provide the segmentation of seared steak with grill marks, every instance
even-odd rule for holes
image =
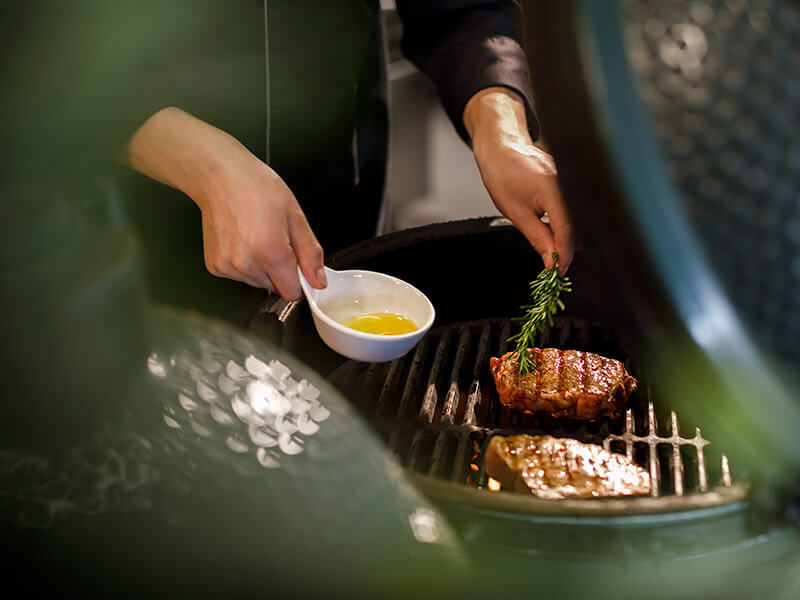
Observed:
[[[516,352],[508,352],[499,358],[491,357],[490,370],[494,378],[501,403],[509,408],[529,412],[545,412],[560,418],[587,420],[595,420],[606,415],[615,418],[619,417],[630,393],[637,389],[636,379],[629,375],[621,362],[587,352],[549,348],[527,350],[536,369],[520,377]]]
[[[631,461],[626,456],[608,451],[598,445],[582,443],[575,439],[521,434],[507,437],[495,436],[490,440],[484,459],[487,474],[499,481],[504,489],[519,491],[529,491],[538,497],[546,499],[581,498],[650,494],[650,478],[648,472]]]

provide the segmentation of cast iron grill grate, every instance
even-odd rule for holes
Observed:
[[[659,450],[666,445],[670,453],[670,470],[672,477],[672,493],[677,496],[683,496],[685,492],[685,482],[687,478],[682,451],[685,446],[692,449],[696,467],[696,485],[691,486],[698,492],[708,492],[708,473],[706,465],[704,448],[711,442],[703,438],[699,426],[695,430],[695,436],[691,438],[684,438],[679,435],[679,425],[675,411],[670,412],[671,435],[667,437],[659,436],[653,401],[648,403],[647,413],[648,430],[646,435],[640,436],[636,434],[632,409],[627,409],[624,432],[619,435],[610,433],[603,441],[603,445],[606,450],[619,451],[615,446],[618,441],[624,444],[626,456],[630,459],[634,457],[634,448],[638,445],[646,446],[647,464],[651,481],[661,482],[661,462],[659,458]],[[720,460],[720,474],[721,484],[725,487],[731,487],[732,483],[727,455],[722,454]],[[652,486],[651,495],[660,496],[660,486]]]
[[[537,345],[584,350],[620,360],[639,382],[639,391],[633,394],[624,421],[620,423],[604,418],[592,423],[556,419],[548,415],[524,414],[501,406],[488,366],[489,358],[506,352],[513,325],[506,319],[492,319],[451,324],[433,329],[410,354],[391,362],[366,364],[353,361],[344,364],[331,374],[331,380],[377,428],[407,469],[434,478],[494,491],[498,488],[485,472],[483,461],[484,450],[492,436],[522,433],[573,438],[624,453],[650,472],[653,496],[659,497],[706,493],[713,488],[731,487],[732,482],[727,459],[723,454],[711,461],[706,448],[709,444],[697,426],[693,438],[680,437],[676,413],[670,413],[671,433],[660,437],[656,407],[649,387],[631,354],[615,331],[605,324],[578,318],[558,318],[553,327],[541,333]]]

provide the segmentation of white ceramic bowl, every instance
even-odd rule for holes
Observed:
[[[376,272],[359,270],[336,271],[326,267],[327,287],[322,291],[310,285],[298,268],[301,285],[311,310],[315,326],[322,340],[335,351],[349,358],[367,362],[382,362],[392,360],[404,355],[414,347],[430,328],[435,318],[435,310],[428,298],[416,288],[397,278]],[[419,328],[410,333],[394,335],[383,335],[361,332],[345,326],[341,322],[366,314],[383,312],[400,314],[412,319]]]

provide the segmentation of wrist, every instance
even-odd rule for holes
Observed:
[[[463,115],[464,125],[473,141],[473,150],[478,154],[484,146],[491,148],[511,143],[518,144],[533,144],[528,128],[524,102],[517,93],[509,89],[501,87],[491,87],[480,91],[471,97],[466,106]]]
[[[223,135],[209,136],[191,152],[184,155],[180,169],[181,181],[177,187],[191,198],[203,211],[206,207],[209,200],[226,196],[225,190],[231,188],[242,168],[242,163],[256,158],[234,138],[220,131]]]
[[[202,210],[207,199],[219,196],[236,169],[240,168],[243,161],[256,159],[237,139],[223,131],[203,122],[199,122],[197,128],[185,138],[185,142],[176,154],[178,164],[175,171],[177,180],[175,186],[194,200]]]

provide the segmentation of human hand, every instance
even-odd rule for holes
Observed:
[[[542,258],[545,268],[553,267],[552,251],[558,252],[560,273],[565,274],[574,257],[575,241],[571,224],[558,184],[555,163],[550,155],[533,145],[527,130],[524,106],[516,94],[504,88],[489,88],[477,93],[470,99],[464,112],[464,121],[473,142],[473,151],[485,185],[495,205],[523,234]],[[546,212],[549,220],[549,227],[540,219]]]
[[[228,134],[176,108],[167,108],[153,115],[138,129],[127,145],[123,161],[142,173],[185,192],[201,208],[205,264],[210,273],[277,292],[287,300],[298,299],[302,293],[297,272],[298,263],[309,284],[318,288],[326,287],[323,252],[293,194],[279,175]]]
[[[210,273],[275,291],[288,300],[298,299],[302,293],[297,272],[298,263],[306,278],[314,287],[322,288],[326,286],[323,251],[315,237],[294,195],[281,178],[268,166],[248,152],[247,155],[232,156],[213,182],[193,197],[202,211],[202,220],[205,264]]]

